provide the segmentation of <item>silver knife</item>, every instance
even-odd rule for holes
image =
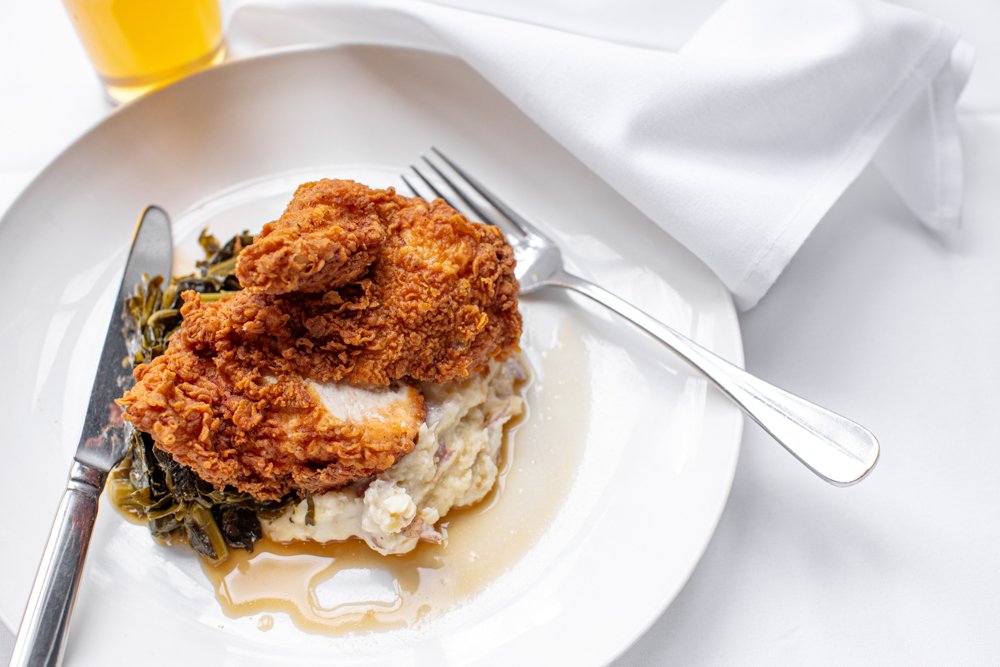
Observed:
[[[119,377],[131,374],[125,362],[128,352],[122,330],[121,311],[144,275],[170,277],[172,265],[173,247],[170,219],[166,212],[151,205],[143,213],[137,225],[122,282],[104,344],[78,447],[70,473],[67,487],[57,512],[19,630],[10,663],[11,667],[56,667],[62,660],[65,638],[98,508],[98,500],[109,472],[126,454],[127,442],[120,432],[120,414],[112,402],[123,395]]]

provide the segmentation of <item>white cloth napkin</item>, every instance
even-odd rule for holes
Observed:
[[[648,216],[705,261],[729,287],[739,308],[751,308],[767,291],[821,218],[872,158],[924,224],[937,229],[956,228],[960,219],[962,179],[961,152],[955,120],[955,100],[970,71],[972,52],[955,30],[935,19],[875,0],[727,0],[678,52],[639,46],[417,0],[236,0],[228,32],[235,54],[304,42],[396,44],[452,53],[463,59],[539,125]]]

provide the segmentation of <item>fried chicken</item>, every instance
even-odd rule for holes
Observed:
[[[259,288],[263,293],[276,294],[294,291],[321,292],[341,287],[358,278],[372,262],[385,237],[382,221],[386,208],[395,206],[392,191],[370,189],[354,182],[325,180],[315,183],[307,183],[298,188],[292,201],[278,220],[265,225],[260,235],[240,254],[236,274],[242,286]]]
[[[220,311],[214,306],[194,306],[184,329],[202,345],[217,346],[219,339],[239,339],[243,354],[252,356],[254,364],[267,364],[275,370],[304,373],[321,381],[342,380],[382,385],[402,376],[441,384],[483,370],[490,358],[504,359],[516,350],[522,322],[516,307],[519,287],[514,277],[514,253],[498,228],[470,222],[441,200],[428,204],[422,200],[395,196],[395,208],[387,207],[385,239],[366,275],[352,284],[320,294],[290,293],[281,296],[246,290]],[[263,256],[256,265],[265,265],[269,257]]]
[[[199,476],[219,488],[229,485],[263,500],[278,500],[293,490],[318,493],[382,472],[412,449],[426,412],[422,395],[410,384],[397,382],[388,387],[352,385],[345,383],[317,384],[294,373],[263,376],[257,368],[201,355],[181,338],[173,338],[167,353],[136,369],[137,384],[121,401],[128,419],[140,430],[151,434],[158,448],[170,452],[176,461],[193,469]]]
[[[439,199],[431,204],[347,181],[322,181],[301,186],[280,220],[270,224],[240,256],[237,272],[244,291],[219,301],[203,303],[195,292],[185,292],[182,328],[172,336],[166,353],[134,371],[138,383],[121,401],[128,419],[152,435],[156,444],[216,486],[232,485],[262,499],[279,498],[290,490],[320,492],[380,473],[411,449],[423,418],[423,402],[410,395],[394,408],[378,409],[374,419],[388,426],[371,430],[374,421],[343,420],[321,409],[316,387],[349,382],[366,392],[416,390],[398,383],[416,380],[442,383],[483,371],[491,358],[502,360],[517,350],[521,327],[513,252],[499,229],[470,222]]]

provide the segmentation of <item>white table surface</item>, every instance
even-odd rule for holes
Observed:
[[[883,456],[869,479],[850,489],[833,488],[818,480],[753,424],[748,424],[730,501],[705,555],[676,601],[615,666],[671,665],[1000,665],[1000,360],[1000,3],[995,0],[905,0],[902,4],[936,15],[960,28],[977,49],[978,62],[959,106],[965,153],[966,183],[964,230],[948,236],[929,233],[907,211],[875,169],[868,169],[838,202],[758,307],[740,316],[749,371],[864,423],[881,439]],[[0,213],[61,149],[111,111],[58,0],[0,4]],[[573,11],[575,29],[636,41],[679,46],[718,1],[675,3],[629,0],[625,4],[644,18],[634,22],[618,3],[573,3],[568,0],[448,0],[550,24]],[[13,634],[0,624],[0,665],[9,657]],[[0,534],[0,548],[10,548],[16,537]]]

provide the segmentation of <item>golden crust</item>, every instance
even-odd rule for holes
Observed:
[[[498,228],[470,222],[441,200],[428,204],[422,200],[395,196],[396,209],[388,209],[385,238],[367,274],[357,282],[321,293],[290,292],[279,296],[249,289],[221,302],[201,304],[193,296],[185,307],[183,333],[197,347],[221,352],[237,346],[243,362],[275,372],[296,372],[321,382],[341,380],[380,385],[403,376],[442,384],[483,370],[491,358],[504,359],[517,350],[522,322],[516,306],[519,287],[514,275],[514,253]]]
[[[513,253],[499,229],[468,221],[439,199],[431,204],[347,182],[324,181],[300,187],[284,215],[241,253],[239,264],[244,291],[213,303],[202,303],[195,292],[184,293],[183,322],[164,355],[135,370],[137,384],[121,401],[128,419],[153,436],[158,446],[217,486],[230,484],[259,498],[277,498],[291,490],[321,492],[381,472],[412,448],[425,408],[420,400],[417,420],[402,419],[389,437],[379,437],[364,429],[324,425],[307,415],[316,408],[316,396],[305,390],[302,379],[385,385],[402,378],[442,383],[483,371],[491,358],[503,359],[517,350],[521,328]],[[381,235],[378,243],[368,226],[369,216],[377,218]],[[360,235],[372,239],[371,245],[342,241]],[[299,262],[296,257],[320,258],[315,263]]]
[[[325,180],[320,182],[303,184],[298,188],[292,201],[279,220],[264,225],[262,232],[240,255],[237,264],[236,275],[244,287],[256,287],[269,294],[279,294],[293,291],[318,292],[343,286],[359,277],[373,260],[384,238],[384,230],[380,220],[386,206],[395,206],[390,192],[370,189],[350,181]]]
[[[373,424],[332,414],[311,387],[297,374],[266,376],[228,355],[212,358],[204,356],[175,336],[167,353],[136,369],[137,385],[120,400],[134,426],[152,435],[157,446],[219,488],[230,485],[261,499],[278,500],[292,490],[319,493],[383,471],[412,449],[425,415],[424,400],[416,388],[406,387],[407,400],[390,405]]]

